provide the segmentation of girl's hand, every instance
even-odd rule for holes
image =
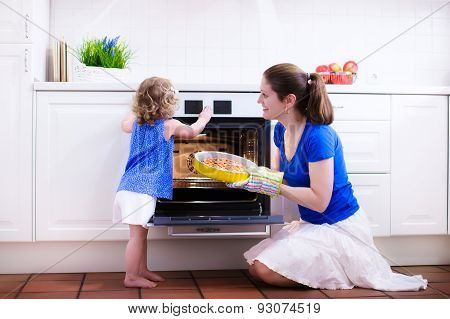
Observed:
[[[129,113],[126,118],[122,121],[121,126],[122,130],[127,133],[131,133],[132,132],[132,128],[135,120],[136,120],[136,116],[132,113]]]
[[[212,110],[210,106],[206,106],[199,115],[199,119],[203,119],[209,122],[212,116]]]

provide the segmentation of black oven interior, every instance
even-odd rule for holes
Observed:
[[[191,140],[175,139],[173,165],[173,200],[158,199],[155,214],[152,221],[155,225],[197,224],[231,224],[254,223],[271,223],[270,208],[270,200],[268,196],[239,189],[228,188],[225,184],[208,178],[195,172],[191,164],[193,155],[196,151],[219,151],[231,153],[244,157],[256,163],[260,166],[269,166],[270,160],[270,122],[260,118],[213,118],[199,137]],[[179,120],[187,124],[193,123],[197,118],[179,118]]]

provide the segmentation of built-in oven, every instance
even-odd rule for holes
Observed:
[[[270,121],[264,120],[261,116],[261,108],[256,102],[259,93],[253,92],[186,92],[180,92],[180,107],[175,117],[186,124],[191,124],[197,120],[197,116],[206,105],[211,105],[213,109],[213,117],[200,135],[193,139],[184,139],[176,138],[174,142],[173,165],[173,200],[158,199],[156,210],[151,222],[156,225],[178,226],[169,228],[169,233],[173,236],[185,236],[190,233],[194,236],[225,234],[252,234],[268,235],[268,225],[284,223],[281,215],[271,215],[270,200],[268,196],[240,189],[230,188],[223,183],[204,176],[195,171],[192,164],[194,153],[201,151],[218,151],[238,155],[254,162],[259,166],[270,166]]]

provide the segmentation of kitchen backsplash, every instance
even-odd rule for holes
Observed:
[[[450,85],[450,4],[378,51],[373,52],[447,2],[423,0],[345,0],[341,1],[327,0],[320,1],[302,0],[166,0],[52,0],[51,5],[51,33],[66,40],[72,48],[78,47],[83,38],[93,36],[119,36],[135,50],[135,57],[131,66],[133,78],[136,82],[148,76],[156,75],[166,77],[180,83],[211,83],[258,84],[263,71],[273,64],[283,62],[294,62],[306,71],[314,71],[316,65],[334,62],[341,64],[350,59],[357,61],[364,59],[360,64],[357,83],[362,84],[429,85]]]

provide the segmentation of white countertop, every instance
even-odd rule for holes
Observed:
[[[432,95],[450,95],[450,86],[401,86],[365,85],[361,85],[356,84],[352,85],[327,85],[327,93],[345,93],[368,94],[409,94]],[[128,92],[135,91],[139,84],[137,83],[117,83],[61,82],[34,82],[34,90],[39,91],[117,91]],[[222,91],[231,92],[235,91],[242,92],[259,92],[259,84],[251,85],[221,84],[174,84],[179,91]]]

